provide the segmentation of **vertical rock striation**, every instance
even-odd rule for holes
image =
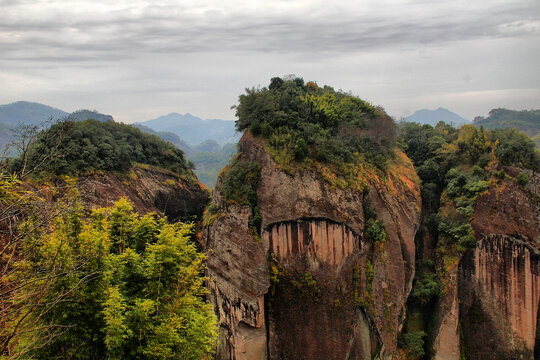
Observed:
[[[533,359],[533,350],[535,345],[538,307],[540,299],[540,253],[528,244],[515,238],[503,235],[489,235],[482,239],[473,253],[463,259],[460,267],[459,296],[461,301],[460,314],[463,330],[464,348],[468,359],[484,359],[492,356],[502,359],[518,358]]]

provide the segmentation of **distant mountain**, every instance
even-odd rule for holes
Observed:
[[[231,160],[236,153],[237,149],[236,143],[229,143],[220,148],[217,143],[213,142],[218,146],[219,150],[215,152],[216,147],[207,148],[213,151],[199,151],[188,154],[186,158],[195,164],[195,169],[194,171],[200,181],[210,189],[214,187],[219,173]],[[210,145],[206,142],[202,144]]]
[[[35,125],[40,125],[51,119],[57,120],[58,119],[64,118],[69,115],[67,112],[45,105],[33,102],[19,101],[10,104],[0,105],[0,123],[1,123],[10,127],[20,125],[18,124]]]
[[[209,119],[205,120],[187,113],[183,115],[175,112],[170,114],[140,123],[141,124],[159,132],[171,132],[176,134],[190,145],[195,145],[211,139],[215,140],[218,144],[223,145],[229,143],[235,143],[240,139],[240,134],[236,132],[234,121],[230,121],[217,119]]]
[[[155,135],[159,137],[163,140],[167,141],[171,143],[183,151],[186,155],[192,153],[193,151],[190,146],[177,135],[171,132],[159,132],[152,129],[139,123],[140,124],[133,124],[133,126],[141,130],[141,131]]]
[[[178,135],[171,132],[156,131],[139,123],[132,125],[144,132],[152,134],[157,136],[164,140],[169,142],[184,151],[187,160],[192,161],[195,166],[195,173],[200,181],[209,188],[213,188],[215,186],[218,174],[230,161],[233,156],[236,152],[236,143],[228,143],[222,147],[214,140],[207,140],[197,145],[188,146]]]
[[[94,110],[94,111],[84,109],[78,110],[72,113],[67,116],[66,120],[77,122],[88,120],[90,119],[95,120],[102,122],[106,122],[109,121],[114,122],[113,116],[109,115],[102,114]]]
[[[9,154],[4,154],[4,150],[5,145],[11,143],[15,140],[14,133],[12,129],[6,125],[0,123],[0,157],[4,156],[5,155],[12,156],[15,154],[12,152],[7,153]]]
[[[192,147],[193,151],[198,152],[209,152],[216,153],[220,151],[221,151],[221,146],[214,140],[206,140],[200,144],[193,146]]]
[[[101,122],[114,121],[111,115],[102,114],[96,111],[84,110],[79,110],[70,114],[62,110],[38,103],[25,101],[20,101],[0,106],[0,155],[2,155],[5,144],[15,141],[15,130],[18,126],[23,125],[39,126],[44,129],[49,127],[57,121],[66,119],[71,121],[78,122],[89,119],[93,119]],[[11,156],[16,155],[13,151],[8,154]]]
[[[524,110],[518,111],[501,108],[496,109],[492,109],[489,113],[488,117],[486,118],[479,116],[474,119],[474,125],[479,127],[482,126],[487,129],[502,128],[510,128],[512,127],[524,132],[531,137],[536,137],[540,132],[540,109],[534,110]]]
[[[408,122],[414,122],[418,123],[422,125],[427,124],[434,126],[440,121],[450,124],[456,127],[459,127],[465,124],[470,124],[470,121],[447,109],[439,107],[439,108],[435,110],[423,109],[417,111],[411,115],[403,119],[403,121]]]

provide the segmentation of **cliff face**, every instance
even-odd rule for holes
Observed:
[[[436,359],[460,359],[460,353],[455,349],[460,349],[467,359],[534,359],[535,343],[538,347],[538,311],[540,299],[540,253],[538,249],[539,231],[537,202],[535,202],[537,177],[530,172],[531,181],[524,190],[510,180],[505,180],[493,185],[477,199],[472,220],[472,224],[477,242],[476,248],[466,253],[461,260],[455,272],[456,278],[451,281],[447,292],[442,296],[439,326],[435,343]],[[517,174],[520,170],[506,169]]]
[[[539,232],[534,201],[529,200],[535,193],[527,195],[526,191],[531,191],[537,180],[531,173],[532,180],[525,192],[512,181],[504,181],[481,196],[476,203],[472,224],[477,238],[477,248],[465,256],[460,265],[459,278],[460,318],[463,330],[464,348],[467,358],[480,359],[496,353],[498,358],[507,359],[519,356],[533,360],[536,335],[538,306],[540,299],[540,254],[538,250]]]
[[[317,171],[297,169],[293,174],[282,170],[265,150],[263,140],[245,134],[240,143],[238,160],[261,164],[261,172],[257,190],[257,205],[261,218],[261,239],[256,241],[249,227],[251,207],[223,202],[219,180],[213,199],[221,210],[217,218],[205,231],[205,244],[208,255],[208,268],[210,296],[220,320],[220,334],[217,359],[345,359],[370,358],[379,352],[384,359],[397,352],[397,336],[403,321],[405,303],[410,291],[414,272],[414,237],[419,225],[420,197],[417,178],[409,160],[399,153],[386,180],[371,178],[367,191],[340,188],[330,185]],[[364,196],[368,198],[372,208],[386,228],[386,239],[374,245],[363,237],[366,221],[363,204]]]
[[[83,203],[88,207],[105,207],[113,205],[119,198],[126,197],[133,203],[136,210],[141,213],[156,212],[166,215],[170,221],[194,221],[201,219],[203,211],[209,200],[209,192],[199,183],[194,179],[186,179],[169,172],[149,167],[140,167],[134,166],[127,174],[121,175],[110,173],[97,173],[79,178],[77,183]]]
[[[491,357],[502,359],[520,358],[533,359],[536,336],[538,306],[540,298],[540,253],[524,242],[512,237],[503,235],[490,235],[483,238],[479,243],[473,254],[464,258],[461,263],[459,280],[460,316],[462,325],[464,348],[468,359],[483,359]]]

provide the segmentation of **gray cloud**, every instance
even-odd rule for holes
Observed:
[[[244,87],[267,83],[271,76],[293,73],[354,92],[377,103],[385,104],[394,114],[400,115],[420,107],[445,105],[472,117],[513,91],[528,101],[517,102],[517,96],[507,95],[520,106],[534,104],[540,81],[535,60],[540,54],[540,5],[533,0],[447,1],[271,1],[234,0],[225,2],[214,0],[153,2],[142,0],[95,1],[25,0],[13,1],[0,0],[3,17],[0,23],[0,83],[0,103],[22,99],[40,101],[70,110],[82,107],[100,108],[122,119],[144,120],[149,112],[187,111],[206,117],[233,117],[229,109]],[[492,91],[489,98],[494,102],[486,102],[486,91]],[[437,93],[442,100],[445,104],[436,104]],[[483,106],[474,108],[474,98]]]
[[[100,58],[117,60],[142,53],[184,53],[217,51],[238,52],[309,52],[322,53],[363,51],[367,49],[432,44],[443,44],[448,42],[482,38],[532,36],[540,33],[538,16],[534,16],[537,6],[528,2],[517,2],[512,5],[488,6],[475,9],[468,6],[450,15],[441,7],[441,13],[434,13],[429,4],[417,4],[412,11],[405,7],[385,8],[380,13],[376,10],[338,13],[336,9],[328,8],[329,13],[311,13],[310,7],[287,14],[241,13],[234,10],[227,14],[217,11],[196,15],[182,11],[178,12],[175,6],[147,6],[145,12],[134,14],[128,11],[116,11],[106,14],[81,13],[73,9],[55,12],[44,10],[44,17],[25,17],[17,3],[9,7],[8,16],[0,26],[0,43],[5,59],[42,61],[43,59],[73,61]]]

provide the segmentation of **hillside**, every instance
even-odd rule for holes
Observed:
[[[141,124],[159,132],[171,132],[177,135],[191,146],[213,139],[221,145],[237,142],[239,137],[235,130],[233,121],[229,121],[216,119],[209,119],[205,120],[187,113],[183,115],[175,112],[170,114],[140,123]]]
[[[478,127],[482,126],[487,129],[504,128],[515,128],[523,132],[532,137],[538,147],[540,147],[540,139],[538,135],[540,132],[540,109],[534,110],[524,110],[518,111],[501,108],[496,109],[492,109],[489,113],[488,117],[485,118],[480,116],[474,119],[474,125]]]
[[[427,124],[434,126],[440,121],[447,123],[457,127],[461,126],[465,124],[470,124],[470,121],[462,117],[455,113],[440,107],[435,110],[422,109],[417,111],[411,115],[403,119],[404,122],[414,122],[418,123],[422,125]]]
[[[120,172],[125,171],[132,165],[136,163],[150,165],[169,170],[176,174],[184,176],[188,179],[196,181],[191,169],[181,150],[153,135],[147,134],[131,126],[112,122],[100,122],[93,119],[80,122],[61,122],[40,133],[37,140],[29,149],[26,167],[32,168],[42,163],[50,153],[55,153],[54,157],[47,161],[40,171],[45,174],[58,175],[76,175],[100,171],[111,171]],[[19,156],[11,161],[11,168],[16,171],[20,171],[24,160]]]
[[[93,111],[84,109],[80,110],[75,111],[67,116],[66,120],[75,122],[89,120],[89,119],[96,120],[102,122],[110,121],[114,121],[113,116],[109,115],[102,114],[94,110]]]
[[[20,124],[33,125],[41,125],[45,122],[51,119],[56,120],[64,118],[70,114],[57,108],[33,102],[19,101],[10,104],[0,105],[0,123],[10,126],[16,126]]]
[[[163,140],[171,143],[181,150],[186,154],[191,154],[193,151],[188,144],[184,141],[177,135],[171,132],[164,132],[166,131],[159,132],[152,129],[139,123],[131,125],[134,127],[139,129],[144,132],[157,136]]]
[[[195,166],[194,171],[200,181],[210,189],[215,186],[218,174],[228,163],[236,152],[236,144],[227,143],[222,147],[214,140],[207,140],[197,145],[189,146],[177,135],[171,132],[158,132],[140,124],[132,125],[144,132],[155,135],[162,139],[171,143],[184,152],[186,159],[192,162]]]
[[[396,148],[394,123],[382,109],[351,95],[296,78],[288,80],[274,77],[268,87],[247,90],[239,99],[237,128],[245,133],[238,144],[238,153],[220,175],[206,219],[205,244],[207,250],[210,294],[220,321],[220,343],[216,355],[216,359],[357,359],[388,358],[397,352],[397,331],[402,323],[401,315],[414,273],[414,235],[420,221],[420,195],[419,182],[410,160]]]
[[[236,153],[237,149],[237,144],[227,144],[222,147],[216,144],[217,146],[213,146],[210,148],[202,147],[191,153],[186,156],[187,159],[195,164],[195,169],[194,171],[200,181],[210,189],[214,188],[220,171],[228,164]]]

